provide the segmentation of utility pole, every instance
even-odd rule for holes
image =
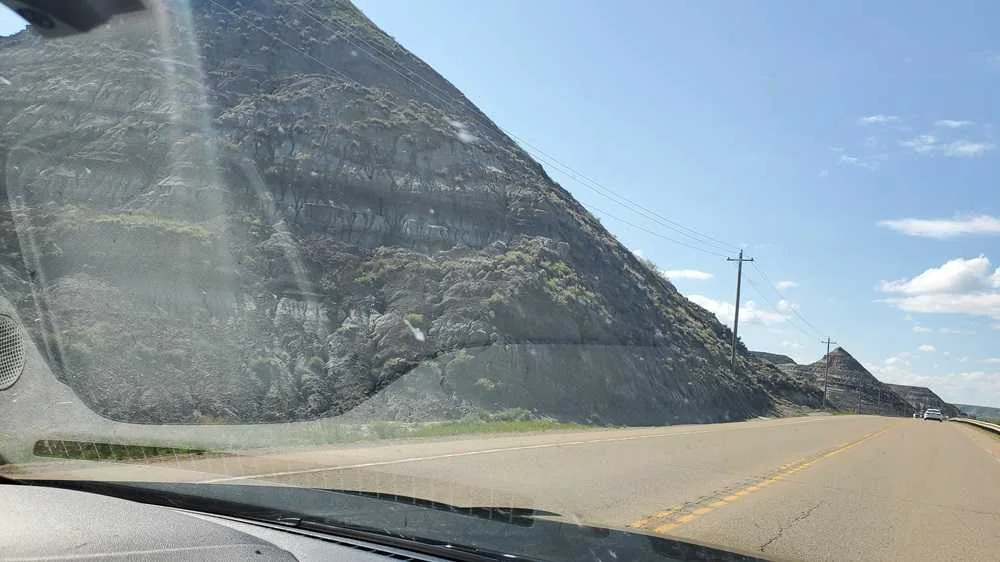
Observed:
[[[861,372],[858,372],[857,379],[858,396],[857,397],[857,414],[860,415],[862,411],[862,389],[863,381],[861,377]]]
[[[826,369],[824,377],[823,398],[823,407],[825,408],[827,404],[828,381],[829,377],[829,370],[831,361],[830,352],[830,344],[835,344],[838,342],[832,341],[829,336],[825,341],[821,341],[821,343],[825,343],[827,346],[826,361]]]
[[[736,261],[738,264],[738,270],[736,292],[733,332],[731,366],[732,372],[735,376],[736,372],[737,340],[741,285],[742,267],[742,262],[752,262],[754,258],[744,258],[742,248],[737,258],[727,258],[727,261]]]

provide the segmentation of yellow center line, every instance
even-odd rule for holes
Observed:
[[[810,466],[848,450],[885,433],[898,425],[898,423],[867,434],[853,442],[841,443],[831,450],[791,463],[783,465],[775,472],[759,479],[755,482],[735,491],[724,492],[725,496],[719,499],[718,494],[708,498],[715,501],[706,505],[699,505],[699,503],[675,506],[651,516],[639,519],[631,523],[628,527],[648,529],[660,534],[664,534],[701,516],[714,511],[775,483]]]

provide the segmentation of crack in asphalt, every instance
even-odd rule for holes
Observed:
[[[810,516],[823,502],[820,502],[797,515],[788,525],[780,527],[775,535],[768,540],[759,547],[760,552],[764,552],[767,547],[782,536],[785,530],[790,528]]]

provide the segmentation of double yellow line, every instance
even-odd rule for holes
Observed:
[[[667,533],[704,515],[726,506],[760,490],[776,483],[817,463],[848,450],[885,433],[897,425],[893,425],[867,434],[854,441],[840,445],[832,449],[780,467],[776,471],[757,479],[751,484],[736,489],[722,490],[706,498],[675,506],[632,522],[629,527],[638,529],[649,530],[659,533]]]

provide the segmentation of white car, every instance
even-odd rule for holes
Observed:
[[[923,419],[926,420],[932,419],[941,422],[945,419],[940,409],[927,409],[923,414]]]

